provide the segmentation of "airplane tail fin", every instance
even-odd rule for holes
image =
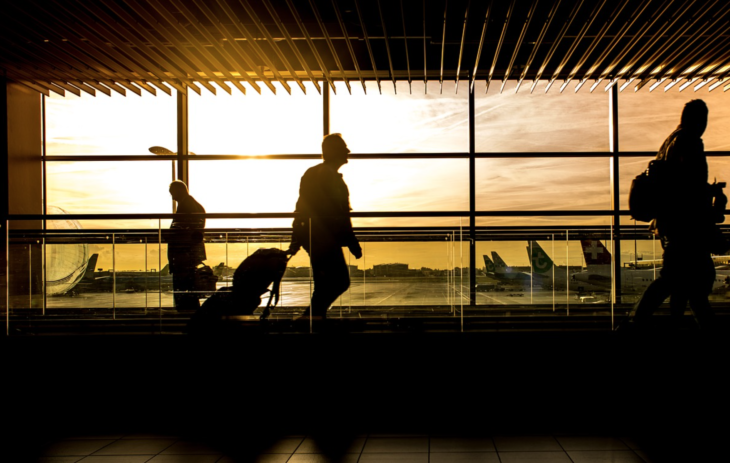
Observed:
[[[169,268],[169,264],[166,264],[160,271],[160,275],[163,276],[169,275],[170,273]]]
[[[486,271],[488,273],[494,273],[495,271],[495,265],[493,261],[486,255],[482,255],[485,263]]]
[[[86,269],[82,279],[93,279],[93,274],[94,274],[99,255],[98,253],[92,254],[87,262]]]
[[[494,251],[491,252],[491,253],[494,264],[496,269],[505,269],[508,267],[507,266],[503,259]]]
[[[545,273],[551,270],[554,264],[551,259],[536,241],[529,241],[527,248],[528,255],[530,259],[532,271],[535,273]]]
[[[596,265],[609,265],[611,262],[611,255],[609,251],[600,240],[581,240],[581,244],[585,260],[587,266]]]

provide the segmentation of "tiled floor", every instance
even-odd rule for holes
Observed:
[[[434,435],[389,435],[371,434],[322,440],[308,436],[287,436],[263,442],[255,439],[248,441],[244,438],[234,443],[217,444],[173,436],[137,435],[82,436],[55,440],[47,443],[38,462],[70,463],[74,462],[95,463],[230,463],[237,462],[292,463],[356,462],[441,463],[479,462],[512,463],[542,462],[551,463],[657,463],[647,453],[641,450],[634,440],[623,437],[558,435],[529,436],[453,437]]]

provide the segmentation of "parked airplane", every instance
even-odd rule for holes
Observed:
[[[116,292],[145,292],[168,291],[172,290],[172,278],[167,264],[160,272],[154,271],[129,271],[95,270],[98,254],[93,254],[90,258],[83,278],[70,290],[70,294],[111,292],[116,289]]]
[[[603,288],[594,292],[610,292],[612,279],[611,253],[600,240],[580,240],[586,263],[586,271],[571,276],[575,282],[589,283]],[[636,262],[631,262],[626,266],[621,268],[621,291],[625,294],[642,294],[647,287],[658,277],[662,261],[651,261],[651,266],[638,266]],[[719,267],[716,271],[716,275],[713,285],[713,292],[727,292],[730,288],[730,270]],[[650,261],[642,261],[645,265]]]
[[[499,256],[497,252],[493,251],[491,253],[494,264],[494,273],[498,279],[515,282],[526,282],[527,285],[533,277],[527,272],[528,268],[512,267],[507,265],[503,259]],[[484,256],[486,263],[487,257]]]
[[[476,291],[503,291],[506,289],[515,289],[516,285],[522,288],[530,285],[530,275],[512,267],[508,267],[496,252],[491,252],[497,264],[493,261],[487,255],[483,255],[485,266],[485,275],[490,281],[477,284]]]
[[[586,271],[573,275],[573,280],[591,283],[597,285],[603,286],[604,291],[609,291],[611,287],[612,276],[611,259],[610,251],[606,248],[600,240],[581,240],[582,246],[587,267]],[[635,293],[640,295],[659,274],[660,267],[654,268],[637,268],[630,266],[621,268],[621,289],[623,293]],[[713,285],[713,291],[727,291],[730,287],[730,270],[718,267]]]
[[[530,259],[532,271],[536,282],[542,287],[546,289],[566,290],[575,291],[581,294],[599,289],[593,285],[584,283],[574,283],[570,276],[575,273],[581,272],[583,268],[578,266],[564,266],[556,265],[553,261],[543,249],[536,241],[529,241],[526,250]]]

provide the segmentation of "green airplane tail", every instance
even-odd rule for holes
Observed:
[[[554,264],[550,258],[536,241],[529,241],[527,248],[528,255],[530,258],[532,272],[541,274],[546,273],[551,270]]]

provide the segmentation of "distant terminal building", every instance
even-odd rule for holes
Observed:
[[[408,264],[394,263],[389,264],[381,264],[373,266],[373,272],[374,276],[387,277],[391,277],[408,276],[410,275],[409,271]]]
[[[362,277],[365,273],[361,270],[355,265],[348,265],[349,275],[352,277]]]

